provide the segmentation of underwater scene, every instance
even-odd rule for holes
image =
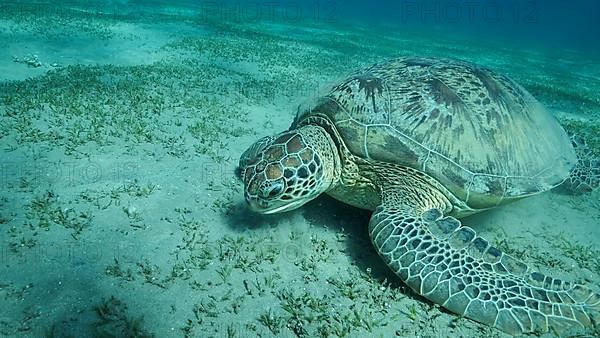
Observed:
[[[595,1],[488,0],[392,1],[132,1],[0,1],[0,337],[600,337],[600,5]]]

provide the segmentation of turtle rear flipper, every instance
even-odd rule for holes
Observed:
[[[573,194],[578,194],[587,193],[599,188],[600,186],[600,159],[592,151],[583,138],[575,134],[570,135],[571,141],[577,155],[577,162],[570,175],[560,187],[565,192]]]
[[[383,203],[375,211],[369,225],[369,232],[372,242],[385,262],[401,279],[417,293],[453,312],[497,328],[510,334],[553,331],[559,334],[565,333],[574,328],[591,327],[600,320],[600,296],[584,286],[559,280],[533,271],[524,263],[502,252],[477,235],[474,230],[461,224],[457,219],[448,216],[444,217],[441,211],[431,203],[436,197],[414,190],[410,191],[403,187],[393,187],[382,191]]]

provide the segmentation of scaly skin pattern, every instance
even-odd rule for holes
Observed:
[[[584,286],[555,279],[533,271],[523,263],[492,246],[469,227],[461,226],[460,221],[443,213],[450,211],[448,200],[435,186],[435,182],[423,174],[409,168],[398,168],[385,164],[373,165],[381,187],[382,203],[375,211],[369,223],[369,232],[372,242],[387,265],[408,285],[417,293],[453,312],[497,328],[510,334],[554,331],[560,334],[574,326],[590,327],[600,319],[600,296]]]
[[[245,184],[245,198],[250,207],[257,212],[268,213],[280,212],[294,209],[299,207],[311,200],[329,188],[332,184],[333,177],[339,176],[339,167],[337,151],[329,135],[319,126],[308,125],[298,129],[288,131],[280,134],[275,137],[264,137],[257,141],[242,154],[239,165],[239,173]],[[324,166],[324,162],[329,164]]]

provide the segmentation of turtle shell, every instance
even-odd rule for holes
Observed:
[[[399,58],[363,69],[346,78],[309,110],[301,111],[297,117],[297,123],[314,114],[324,114],[334,123],[345,144],[354,155],[367,159],[387,162],[418,169],[436,179],[471,208],[482,209],[553,188],[565,180],[576,162],[575,152],[566,133],[552,115],[522,87],[510,79],[491,70],[477,65],[457,60],[441,58]]]

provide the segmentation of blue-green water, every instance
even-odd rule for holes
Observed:
[[[484,66],[513,79],[540,101],[565,129],[586,139],[593,162],[600,154],[600,57],[598,42],[600,7],[595,1],[381,1],[372,3],[323,1],[256,2],[246,1],[130,1],[98,2],[0,2],[0,337],[367,337],[507,337],[506,333],[449,312],[413,292],[384,264],[371,244],[367,228],[371,214],[323,196],[294,211],[266,216],[250,212],[244,200],[244,185],[234,175],[240,154],[258,138],[288,129],[300,105],[311,102],[356,69],[401,56],[454,57]],[[576,195],[553,190],[460,220],[498,248],[550,276],[587,285],[597,293],[600,279],[600,195],[597,190]],[[597,326],[579,332],[585,336],[599,336]]]

